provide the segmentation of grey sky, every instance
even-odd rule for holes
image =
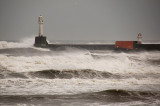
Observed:
[[[160,0],[0,0],[0,40],[12,40],[21,39],[28,36],[29,37],[34,35],[38,35],[38,17],[41,13],[44,19],[44,35],[50,40],[136,40],[137,35],[139,32],[143,32],[143,40],[160,40]]]

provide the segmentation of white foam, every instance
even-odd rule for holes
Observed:
[[[15,72],[25,72],[45,70],[49,69],[62,70],[87,69],[91,69],[99,71],[122,74],[139,74],[143,75],[143,73],[151,73],[155,74],[160,73],[160,67],[157,65],[148,64],[148,60],[160,60],[160,51],[154,52],[148,52],[126,53],[116,53],[111,51],[109,52],[90,52],[86,50],[81,50],[72,48],[68,48],[64,51],[53,51],[53,54],[40,56],[37,53],[37,56],[32,56],[28,57],[22,56],[9,56],[4,54],[0,54],[0,66],[8,70]],[[71,94],[76,94],[90,92],[96,92],[110,89],[137,90],[141,91],[146,90],[159,91],[160,87],[155,86],[160,84],[160,80],[156,78],[150,77],[145,78],[137,78],[115,79],[37,79],[8,79],[10,78],[0,80],[1,89],[0,90],[1,94],[7,95],[26,95],[43,94],[47,95],[48,94],[56,95]],[[99,56],[99,58],[95,58],[91,55]]]
[[[132,101],[134,102],[130,101],[132,102],[128,102],[118,103],[120,102],[116,103],[111,103],[107,105],[104,106],[133,106],[134,103],[134,106],[147,106],[149,104],[141,101]],[[101,105],[99,106],[103,106],[105,105]],[[151,106],[151,103],[150,104]]]
[[[50,51],[50,49],[46,48],[34,47],[31,48],[41,51]]]
[[[107,71],[105,72],[115,73],[128,74],[133,73],[131,74],[138,73],[160,73],[160,67],[157,65],[153,65],[146,62],[150,59],[160,59],[160,52],[145,52],[128,54],[126,53],[108,53],[103,55],[108,57],[104,58],[96,59],[92,57],[90,52],[89,51],[81,50],[77,50],[73,51],[65,50],[67,51],[58,52],[54,51],[55,54],[49,55],[25,57],[26,56],[9,56],[2,54],[0,54],[0,66],[2,66],[11,71],[22,72],[35,71],[51,69],[60,70],[64,70],[69,69],[73,70],[80,69],[91,69],[99,71]],[[99,55],[102,56],[102,54]]]
[[[34,38],[25,38],[19,42],[10,42],[4,41],[0,41],[0,49],[13,48],[25,48],[32,47],[34,42]]]
[[[1,95],[57,95],[74,94],[89,93],[93,92],[97,92],[105,90],[114,89],[120,89],[132,91],[156,91],[160,89],[155,86],[155,85],[160,83],[160,81],[157,79],[144,79],[138,80],[140,79],[136,79],[130,78],[132,79],[106,79],[101,80],[99,79],[1,79],[0,83],[1,87],[0,91],[1,93]],[[149,84],[153,84],[151,85],[148,87]]]
[[[155,65],[149,64],[146,62],[149,60],[156,60],[160,59],[160,52],[158,51],[154,52],[150,52],[124,53],[117,53],[110,51],[96,51],[90,52],[87,50],[72,48],[67,48],[63,51],[53,51],[53,54],[40,56],[37,53],[37,56],[32,56],[28,57],[22,56],[8,56],[4,54],[0,54],[0,66],[4,67],[10,71],[21,72],[35,71],[51,69],[60,70],[64,70],[69,69],[73,70],[80,69],[91,69],[99,71],[104,71],[112,73],[120,73],[124,74],[135,73],[160,73],[160,69],[159,65]],[[37,50],[44,51],[50,51],[49,49],[45,48],[37,48],[32,46],[34,38],[28,38],[23,40],[19,43],[12,42],[0,41],[0,49],[5,48],[15,48],[24,47],[22,48],[28,47],[33,48]],[[95,58],[91,56],[97,56],[100,58]]]

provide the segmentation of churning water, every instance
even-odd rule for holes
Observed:
[[[22,106],[27,105],[38,106],[36,105],[53,106],[103,106],[134,105],[160,105],[160,51],[122,52],[117,52],[110,50],[98,51],[100,50],[88,50],[68,47],[55,50],[51,50],[46,48],[35,48],[30,44],[25,42],[19,43],[14,42],[0,41],[0,105],[17,105]]]

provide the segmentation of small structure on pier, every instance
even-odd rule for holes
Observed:
[[[142,44],[142,34],[140,32],[137,37],[138,39],[137,44]]]

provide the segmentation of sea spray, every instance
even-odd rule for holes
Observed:
[[[108,105],[126,105],[131,104],[144,105],[148,104],[155,105],[160,105],[160,83],[159,79],[160,75],[160,51],[150,51],[128,52],[115,52],[111,50],[88,50],[69,47],[61,48],[53,50],[49,49],[37,48],[27,45],[28,40],[24,45],[20,47],[20,43],[13,42],[14,46],[10,43],[5,41],[6,46],[0,49],[0,105],[10,105],[8,104],[17,105],[28,105],[26,104],[37,105],[57,104],[64,105],[68,104],[75,105]],[[0,42],[0,45],[4,44],[4,42]]]

